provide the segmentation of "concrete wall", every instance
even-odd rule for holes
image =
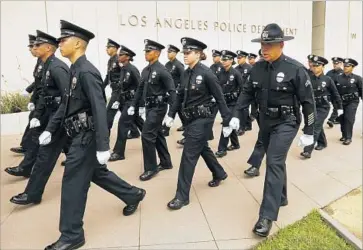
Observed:
[[[316,55],[323,56],[324,56],[325,26],[325,20],[326,2],[324,1],[316,1],[318,2],[313,2],[312,27],[312,53]]]
[[[295,35],[295,39],[286,43],[285,52],[303,62],[306,62],[306,55],[311,52],[312,28],[312,3],[308,1],[199,1],[83,1],[7,1],[1,3],[1,59],[2,89],[6,91],[13,91],[22,90],[32,79],[32,71],[36,60],[27,52],[28,33],[35,33],[36,28],[56,36],[60,35],[59,26],[59,20],[63,19],[73,22],[94,32],[97,37],[90,42],[87,55],[104,76],[108,57],[105,51],[107,38],[111,38],[132,49],[137,53],[134,64],[141,70],[146,65],[143,54],[143,42],[145,38],[154,39],[165,45],[171,43],[180,47],[180,38],[184,36],[190,36],[201,40],[208,45],[207,53],[208,57],[206,64],[211,64],[211,49],[219,49],[244,50],[257,53],[259,49],[259,44],[251,43],[252,38],[258,37],[265,24],[275,22],[286,29],[286,35]],[[165,50],[161,56],[161,62],[167,62]]]

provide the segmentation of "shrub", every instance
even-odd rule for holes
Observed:
[[[0,106],[1,115],[2,114],[15,113],[19,112],[28,111],[27,106],[28,102],[29,104],[30,97],[23,96],[19,93],[6,93],[1,95]]]

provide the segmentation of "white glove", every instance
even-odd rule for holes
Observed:
[[[112,106],[111,109],[118,109],[120,104],[120,102],[116,101],[115,101]]]
[[[130,106],[127,111],[127,112],[129,116],[133,116],[135,113],[135,108],[132,106]]]
[[[51,139],[51,133],[47,131],[44,131],[39,137],[39,144],[42,145],[46,145],[50,143]]]
[[[223,127],[222,130],[224,137],[229,137],[233,130],[234,129],[230,126],[226,127]]]
[[[100,164],[103,165],[107,163],[111,155],[109,151],[101,151],[103,152],[97,151],[96,154],[97,159]]]
[[[305,147],[313,144],[314,142],[314,137],[313,135],[309,135],[303,134],[299,139],[298,146],[301,147]]]
[[[29,111],[33,111],[35,108],[35,107],[34,103],[28,103],[27,107]]]
[[[29,96],[29,92],[28,92],[25,90],[23,90],[21,94],[22,96],[27,97]]]
[[[238,118],[234,117],[233,117],[230,122],[229,125],[231,128],[237,131],[239,128],[240,124],[240,120]]]
[[[145,113],[145,107],[140,107],[139,110],[139,116],[143,116]]]
[[[40,121],[36,118],[32,118],[29,125],[29,128],[33,128],[41,126],[40,125]]]
[[[163,121],[162,125],[164,125],[170,128],[170,126],[171,128],[174,122],[174,119],[168,116],[166,116]]]
[[[338,109],[337,112],[338,116],[342,115],[343,114],[343,110],[342,109]]]

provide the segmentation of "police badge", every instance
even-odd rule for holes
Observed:
[[[326,82],[324,80],[322,83],[322,84],[323,89],[326,85]]]
[[[233,81],[234,79],[234,75],[230,75],[229,77],[229,81]]]
[[[196,78],[196,84],[201,84],[203,79],[204,78],[200,75],[199,74]]]
[[[75,77],[73,77],[72,80],[71,88],[73,91],[76,87],[77,82],[77,78]]]
[[[350,83],[354,83],[355,81],[355,79],[350,79]]]
[[[42,69],[42,65],[39,65],[37,69],[38,74]]]
[[[152,71],[152,76],[150,76],[154,79],[156,77],[157,73],[155,70],[153,73]]]
[[[49,79],[50,73],[48,70],[46,73],[46,80]]]

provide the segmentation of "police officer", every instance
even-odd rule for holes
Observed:
[[[98,70],[87,60],[85,53],[89,40],[94,39],[94,34],[80,27],[66,21],[61,20],[61,34],[59,46],[62,55],[70,60],[72,64],[70,70],[71,75],[67,95],[45,130],[39,138],[40,144],[45,145],[49,143],[60,126],[64,126],[68,134],[72,139],[72,145],[68,154],[62,182],[62,188],[60,222],[60,227],[61,236],[56,242],[46,247],[45,250],[53,250],[60,249],[65,250],[76,249],[84,245],[85,241],[83,226],[83,217],[85,210],[88,189],[91,181],[116,196],[127,204],[123,211],[123,215],[129,215],[135,212],[139,203],[145,195],[145,190],[134,187],[125,182],[112,172],[108,170],[105,164],[110,156],[109,149],[109,135],[106,116],[106,100],[104,91],[102,87],[102,79]]]
[[[221,71],[223,67],[223,66],[220,60],[221,58],[221,52],[218,50],[213,49],[212,51],[213,63],[210,67],[210,68],[214,74],[218,77],[219,77]]]
[[[343,113],[342,107],[342,103],[341,99],[334,82],[329,76],[324,75],[324,66],[328,64],[328,60],[323,57],[319,56],[315,56],[311,59],[313,66],[314,77],[311,77],[312,86],[313,86],[315,102],[317,114],[314,130],[314,142],[318,141],[317,142],[316,150],[321,150],[328,146],[324,134],[323,124],[329,113],[330,109],[330,101],[337,110],[339,114]],[[304,147],[304,150],[301,154],[302,157],[307,158],[311,158],[311,154],[314,148],[314,144]],[[319,141],[318,140],[322,135],[324,138]]]
[[[145,181],[149,180],[155,176],[159,171],[173,168],[166,141],[162,131],[162,122],[165,115],[166,115],[168,102],[173,104],[176,95],[174,82],[172,77],[166,68],[158,61],[161,51],[165,47],[157,42],[147,39],[144,40],[145,48],[145,59],[149,62],[148,66],[144,68],[141,74],[141,81],[136,93],[135,97],[128,111],[129,116],[135,114],[135,107],[139,107],[139,114],[143,116],[146,107],[146,118],[142,132],[142,141],[144,165],[144,173],[140,176],[140,180]],[[160,164],[157,164],[156,153],[155,148],[159,154]]]
[[[248,81],[238,99],[236,111],[246,108],[257,97],[259,110],[260,128],[265,149],[267,153],[266,160],[266,174],[264,186],[263,198],[259,214],[259,218],[252,232],[265,238],[269,233],[272,226],[272,222],[277,220],[279,209],[281,205],[287,205],[286,174],[286,157],[291,144],[297,133],[300,122],[300,105],[301,103],[305,121],[304,134],[300,137],[299,146],[307,146],[313,144],[313,129],[315,117],[315,108],[311,83],[304,66],[295,60],[283,54],[284,41],[292,40],[293,36],[285,36],[281,28],[277,24],[273,23],[265,26],[260,38],[254,39],[251,42],[260,42],[265,61],[257,62],[255,66],[251,69],[251,73]],[[235,115],[230,122],[230,126],[234,129],[238,128],[239,122],[235,111]]]
[[[68,66],[62,61],[55,56],[55,52],[58,47],[58,43],[56,38],[37,29],[37,36],[34,42],[34,46],[37,54],[44,64],[41,85],[42,87],[39,100],[36,106],[31,124],[36,120],[43,131],[49,121],[53,116],[57,110],[61,101],[62,96],[64,96],[70,78]],[[31,173],[30,178],[24,192],[11,198],[10,202],[21,205],[25,205],[40,202],[46,184],[50,176],[62,149],[67,144],[67,137],[64,130],[60,130],[55,133],[50,144],[44,146],[40,146],[37,152],[36,160]],[[29,149],[26,154],[27,154],[35,149]]]
[[[343,114],[338,117],[341,126],[342,138],[339,140],[342,141],[344,145],[349,145],[352,141],[353,126],[355,121],[355,117],[358,105],[359,105],[359,97],[362,98],[362,79],[359,75],[353,74],[353,69],[358,65],[357,61],[351,58],[345,58],[344,61],[344,74],[337,76],[337,87],[338,91],[341,96],[343,103]]]
[[[176,113],[180,110],[185,119],[186,124],[185,133],[185,141],[180,164],[177,189],[175,197],[167,205],[170,209],[177,210],[189,204],[189,196],[192,180],[197,162],[201,155],[208,167],[212,173],[213,179],[207,184],[211,187],[218,187],[221,181],[227,179],[227,174],[217,160],[209,146],[207,141],[213,139],[213,132],[212,130],[218,107],[223,120],[224,133],[227,137],[233,131],[228,125],[231,114],[223,97],[222,91],[217,78],[207,67],[199,62],[202,51],[208,47],[205,44],[192,38],[185,37],[180,40],[183,46],[184,60],[185,64],[189,66],[184,75],[184,90],[182,94],[178,96],[177,100],[170,109],[168,114],[163,123],[170,127],[172,126]],[[212,98],[215,98],[216,102],[212,102]]]
[[[167,48],[167,55],[169,60],[165,65],[172,77],[175,85],[176,92],[178,93],[179,90],[181,86],[182,78],[184,71],[184,66],[176,57],[177,53],[180,51],[176,46],[172,45],[168,45]],[[168,136],[170,131],[170,127],[163,126],[163,130],[164,136]],[[183,125],[182,126],[177,129],[177,131],[182,131],[184,130]],[[182,118],[180,118],[182,123],[183,124],[183,122]],[[179,117],[181,117],[180,114]]]
[[[232,67],[232,63],[237,56],[234,52],[227,50],[221,50],[222,57],[221,58],[223,69],[221,72],[219,81],[227,106],[232,113],[234,110],[240,91],[242,87],[242,76],[240,72],[236,69]],[[218,158],[223,157],[227,154],[227,150],[230,151],[235,150],[240,148],[237,133],[234,129],[228,137],[224,136],[222,129],[218,146],[218,150],[215,154]],[[228,146],[229,137],[232,145]]]
[[[326,75],[330,77],[334,82],[336,85],[338,76],[343,74],[344,73],[342,68],[343,62],[343,58],[339,57],[334,57],[331,59],[333,64],[333,69],[327,72]],[[335,120],[338,117],[337,110],[334,108],[332,113],[330,117],[327,122],[328,126],[332,128],[334,125],[335,124],[339,124],[339,122]]]
[[[252,66],[254,66],[256,62],[257,55],[253,53],[249,53],[248,56],[248,63]]]
[[[32,111],[34,110],[34,101],[37,95],[35,89],[36,91],[36,85],[39,80],[39,76],[41,75],[41,67],[42,69],[41,60],[37,58],[37,62],[33,72],[34,82],[29,85],[25,90],[23,95],[27,95],[33,92],[33,94],[31,98],[32,101],[28,104],[28,110],[31,111],[29,115],[29,121],[26,127],[21,140],[20,147],[14,147],[9,150],[13,152],[21,154],[25,153],[27,146],[27,141],[32,139],[31,138],[29,131],[29,123],[31,119],[32,115]],[[37,57],[33,44],[36,38],[36,36],[30,34],[28,35],[29,41],[28,48],[33,57]],[[39,68],[39,73],[38,70],[38,66]]]
[[[142,130],[144,123],[143,119],[137,113],[133,115],[128,115],[127,111],[130,106],[132,101],[135,96],[136,90],[140,83],[140,73],[138,69],[133,65],[131,63],[136,55],[133,51],[125,46],[121,45],[119,53],[119,63],[122,65],[120,75],[120,87],[119,91],[120,99],[123,104],[123,109],[122,109],[118,124],[118,130],[117,139],[111,156],[109,161],[114,161],[121,160],[125,159],[125,149],[127,140],[127,136],[128,132],[131,128],[132,124],[136,124],[139,129]]]

